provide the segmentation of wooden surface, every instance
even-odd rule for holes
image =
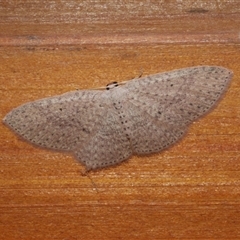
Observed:
[[[192,124],[186,137],[176,145],[161,153],[144,157],[133,157],[119,166],[89,173],[88,177],[81,176],[81,172],[84,168],[69,155],[36,148],[22,141],[1,123],[0,128],[1,135],[0,152],[0,239],[175,239],[240,239],[240,44],[239,37],[240,15],[240,4],[239,0],[183,1],[110,1],[28,1],[9,0],[0,2],[0,113],[2,118],[12,109],[26,102],[74,90],[104,86],[113,80],[122,81],[137,77],[142,71],[144,75],[180,68],[201,65],[219,65],[233,70],[234,76],[228,92],[215,110],[199,121]]]

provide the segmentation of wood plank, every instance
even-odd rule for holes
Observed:
[[[1,220],[1,232],[5,239],[15,239],[23,234],[22,239],[31,239],[35,237],[39,239],[50,238],[54,232],[57,239],[79,236],[79,239],[108,239],[120,237],[135,239],[146,239],[148,235],[157,239],[174,237],[207,238],[226,238],[240,236],[239,221],[239,181],[240,171],[239,154],[240,146],[239,123],[239,80],[240,72],[239,65],[240,47],[235,45],[189,45],[149,45],[135,46],[129,45],[115,46],[110,45],[96,47],[90,46],[79,50],[79,46],[60,47],[56,50],[39,47],[29,50],[24,47],[1,48],[1,110],[2,117],[13,108],[25,102],[79,88],[89,88],[103,86],[112,80],[125,80],[137,76],[142,69],[147,74],[183,67],[204,64],[220,65],[232,69],[235,75],[229,91],[216,109],[210,114],[193,125],[185,138],[178,144],[162,153],[144,157],[134,157],[120,166],[90,173],[93,184],[88,177],[81,176],[82,167],[71,156],[36,148],[18,139],[9,129],[1,125],[2,138],[1,145]]]
[[[168,1],[161,5],[158,1],[145,1],[143,7],[138,0],[131,4],[121,0],[111,3],[100,1],[16,1],[10,0],[1,5],[0,34],[0,115],[1,119],[13,108],[27,102],[77,89],[94,88],[105,85],[113,80],[122,81],[137,77],[142,71],[144,75],[185,67],[201,65],[219,65],[233,70],[234,78],[227,93],[215,110],[191,126],[187,135],[177,144],[161,153],[143,157],[135,156],[118,166],[92,172],[87,176],[82,176],[81,171],[85,168],[75,161],[71,155],[40,149],[20,140],[4,124],[0,125],[2,140],[0,144],[0,227],[1,239],[174,239],[240,239],[240,130],[239,126],[240,118],[240,86],[239,1]]]

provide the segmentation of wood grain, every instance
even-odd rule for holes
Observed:
[[[114,1],[110,3],[106,1],[22,1],[9,0],[1,4],[0,34],[0,113],[1,119],[13,108],[30,101],[74,90],[104,86],[113,80],[122,81],[137,77],[142,71],[144,75],[185,67],[201,65],[219,65],[233,70],[234,77],[227,93],[216,109],[208,115],[193,124],[185,138],[176,145],[159,154],[143,157],[133,157],[119,166],[89,173],[88,177],[80,174],[84,168],[69,155],[40,149],[23,142],[4,125],[0,125],[1,136],[0,151],[0,239],[173,239],[240,239],[240,106],[240,44],[239,40],[240,8],[239,1],[166,1],[162,3],[158,1]]]

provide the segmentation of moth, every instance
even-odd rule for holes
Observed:
[[[80,90],[68,92],[64,94],[38,100],[24,104],[14,109],[4,117],[3,122],[11,129],[25,140],[37,146],[58,151],[65,151],[73,154],[78,161],[85,165],[87,171],[118,164],[135,154],[141,155],[159,152],[177,142],[186,132],[190,124],[213,109],[226,91],[233,76],[232,71],[222,67],[214,66],[196,66],[152,75],[135,79],[119,84],[115,82],[107,85],[105,90]]]

